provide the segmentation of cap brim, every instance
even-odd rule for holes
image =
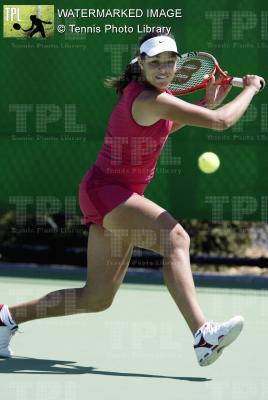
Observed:
[[[164,42],[163,44],[159,44],[159,45],[152,48],[147,51],[146,54],[151,57],[159,54],[165,52],[173,52],[177,54],[177,49],[172,46],[166,46],[166,45]]]

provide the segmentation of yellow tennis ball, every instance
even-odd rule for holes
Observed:
[[[201,154],[198,159],[198,165],[201,171],[207,174],[213,173],[218,169],[220,165],[220,161],[218,157],[215,153],[211,152],[206,152],[202,154]]]

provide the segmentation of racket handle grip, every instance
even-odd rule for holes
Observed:
[[[243,88],[244,87],[244,83],[242,78],[238,78],[234,77],[233,79],[232,77],[231,84],[232,86],[237,87]]]
[[[232,77],[231,84],[232,86],[237,87],[243,88],[244,86],[243,80],[242,78],[238,78],[234,77],[233,79]],[[265,83],[261,82],[261,89],[259,90],[263,90],[265,86]]]

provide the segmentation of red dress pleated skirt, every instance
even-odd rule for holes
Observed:
[[[103,219],[105,215],[120,204],[125,201],[134,194],[138,194],[142,196],[147,185],[146,183],[138,184],[131,184],[122,182],[104,173],[94,164],[86,173],[79,185],[79,202],[80,208],[83,214],[83,224],[88,226],[92,223],[103,225]]]

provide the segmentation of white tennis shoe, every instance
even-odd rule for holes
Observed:
[[[232,343],[239,335],[243,327],[244,322],[244,318],[241,316],[236,316],[226,322],[220,324],[213,321],[206,322],[205,324],[200,327],[194,336],[194,347],[199,365],[202,366],[206,366],[211,364],[217,360],[221,356],[223,349]]]
[[[12,328],[5,326],[0,326],[0,357],[3,358],[11,358],[13,354],[13,353],[10,347],[10,342],[13,335],[17,332],[18,328],[18,326],[16,325]]]
[[[17,326],[11,317],[7,306],[2,304],[0,306],[0,357],[3,358],[8,358],[12,357],[13,353],[10,347],[10,343],[12,336],[16,333],[18,329],[18,324]]]

